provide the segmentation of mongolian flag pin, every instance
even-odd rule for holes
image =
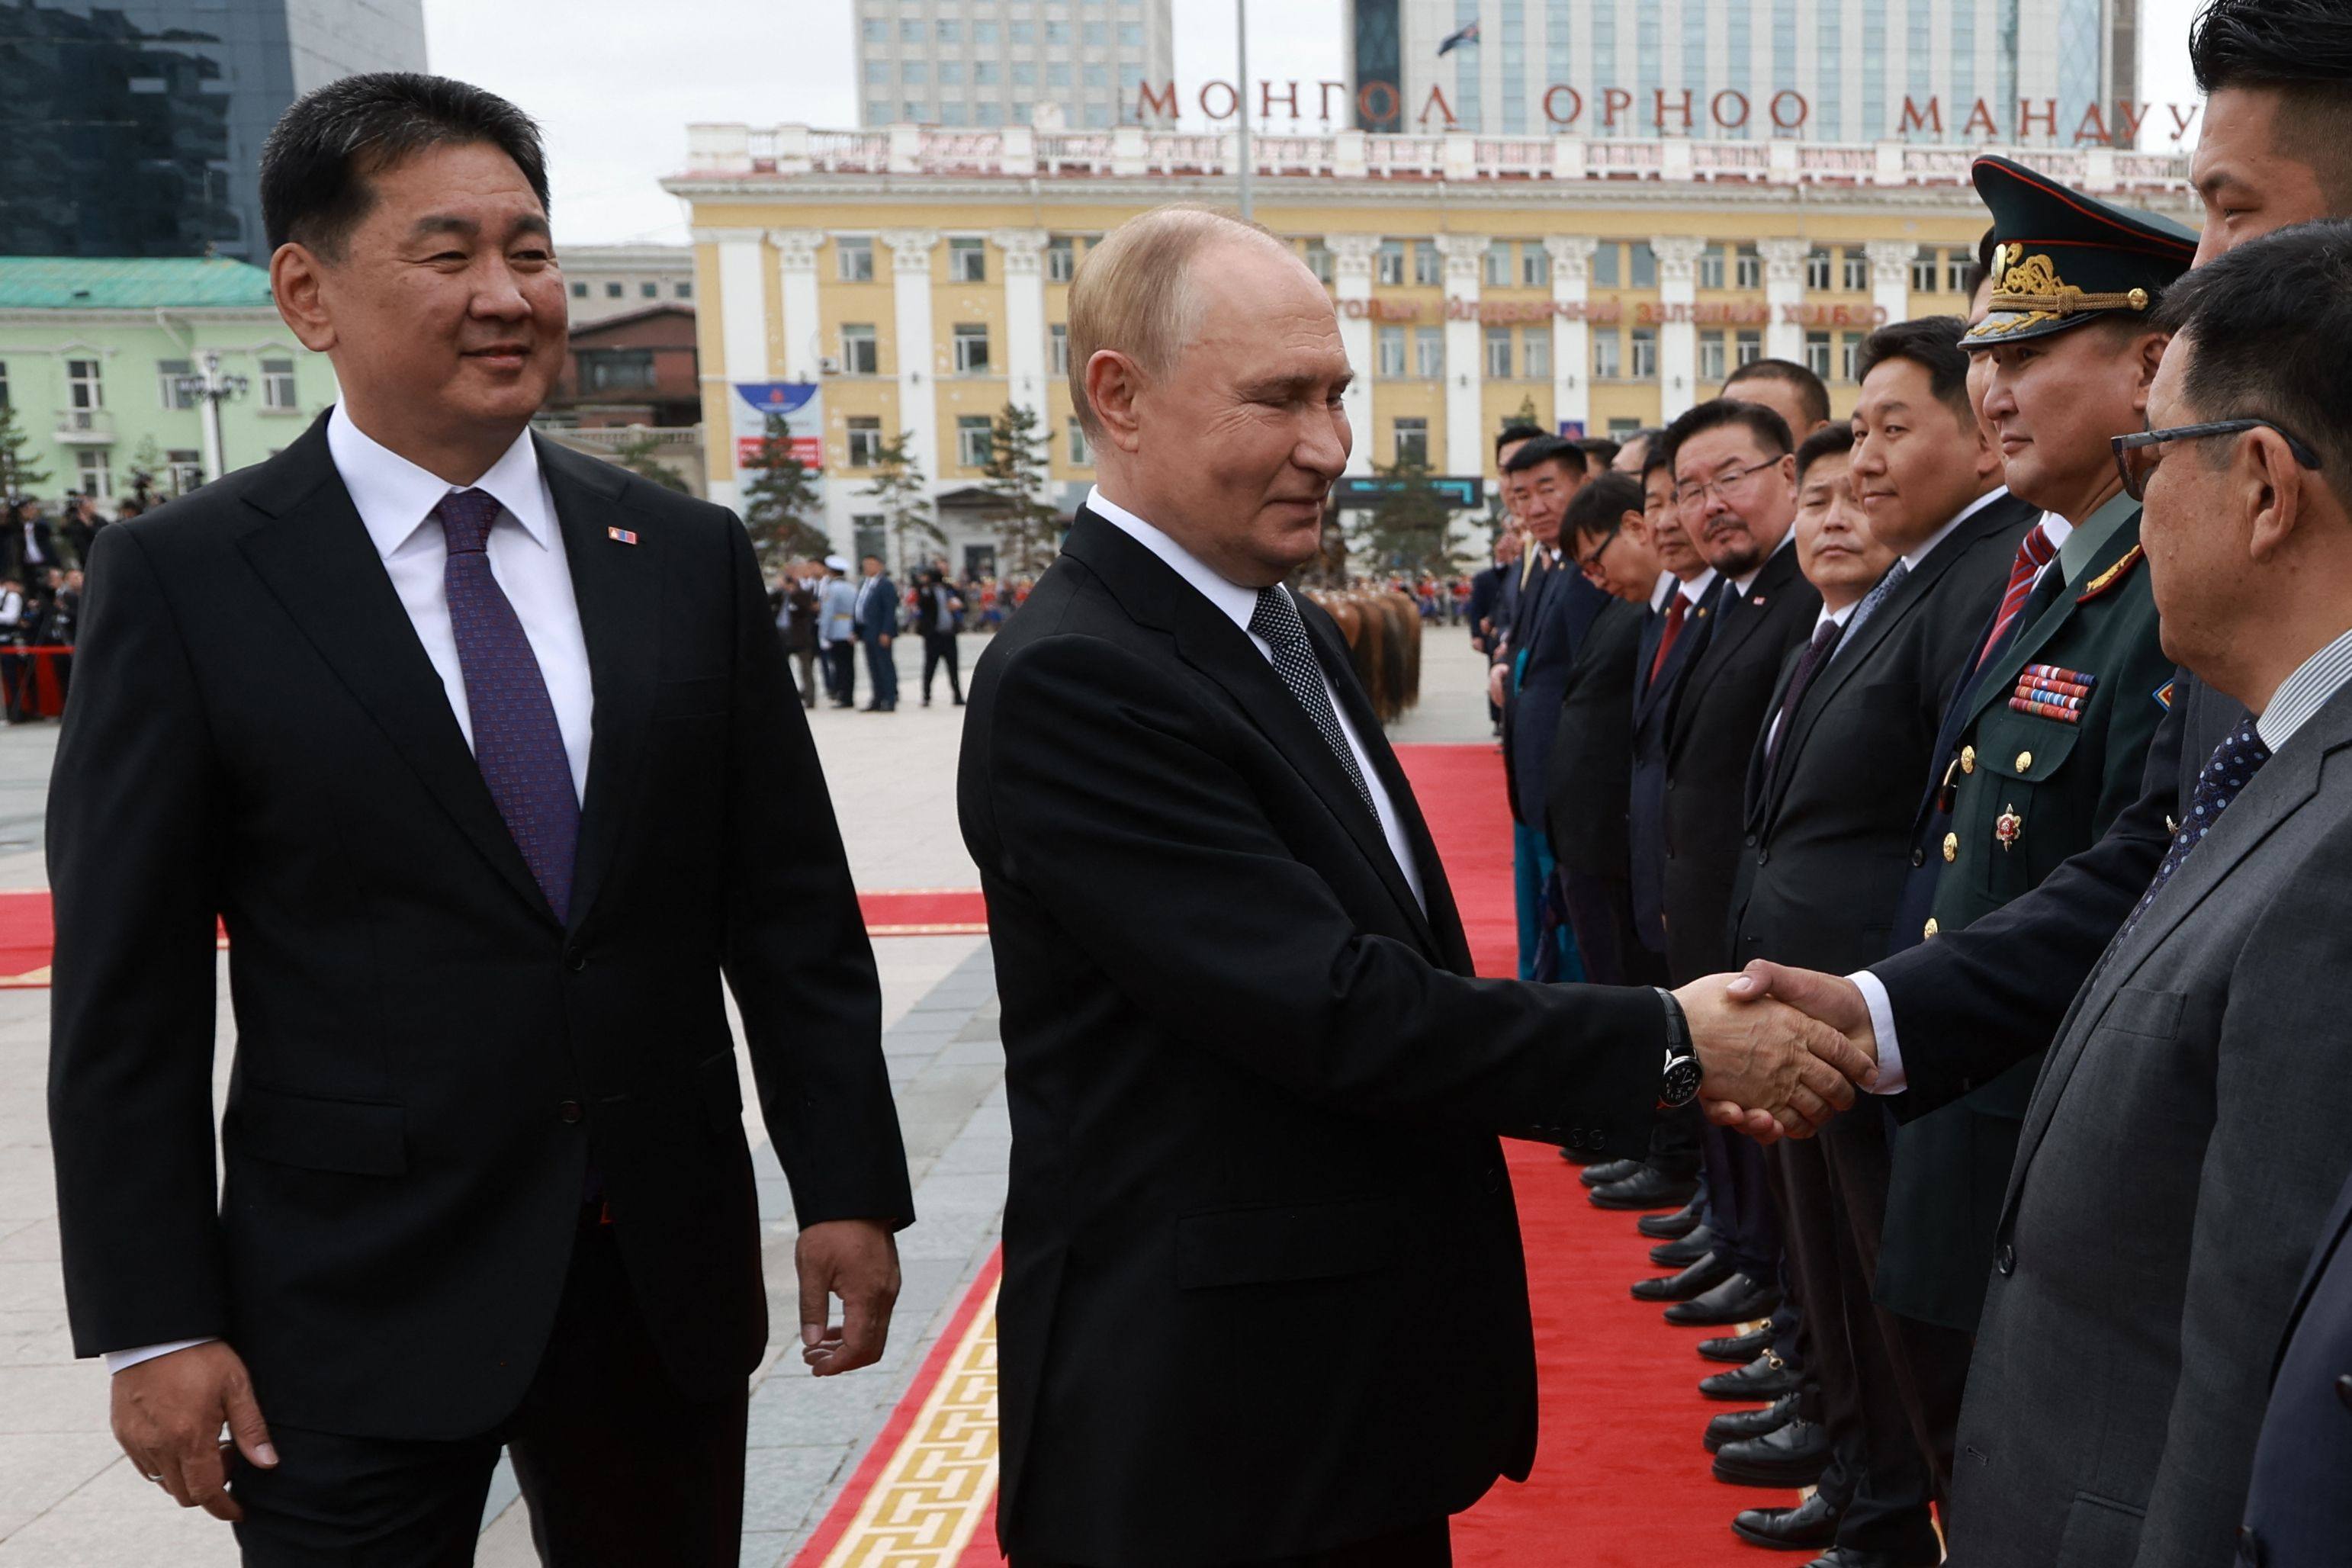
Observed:
[[[638,543],[638,536],[635,532],[616,527],[608,527],[607,531],[608,538],[623,544],[634,546]]]

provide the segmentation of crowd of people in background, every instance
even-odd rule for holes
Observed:
[[[145,507],[138,499],[123,498],[108,517],[90,497],[70,492],[63,498],[54,519],[38,498],[11,498],[5,504],[5,534],[0,534],[0,700],[9,725],[58,714],[70,680],[71,658],[83,592],[83,565],[99,533],[113,522],[139,516]]]

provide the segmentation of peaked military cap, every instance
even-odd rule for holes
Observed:
[[[2158,215],[2101,202],[2007,159],[1988,155],[1975,161],[1971,178],[1993,218],[1996,240],[1989,314],[1962,339],[1973,351],[2048,335],[2106,315],[2147,315],[2167,287],[2189,268],[2198,247],[2197,232]]]

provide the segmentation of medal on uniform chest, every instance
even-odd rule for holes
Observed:
[[[2012,803],[1997,817],[1993,834],[2005,851],[2012,847],[2021,836],[2022,820]]]

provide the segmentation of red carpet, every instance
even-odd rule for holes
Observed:
[[[1455,1560],[1464,1568],[1542,1568],[1765,1563],[1783,1558],[1744,1544],[1728,1531],[1729,1517],[1742,1508],[1794,1503],[1797,1494],[1724,1485],[1712,1479],[1700,1436],[1710,1415],[1738,1407],[1703,1400],[1695,1390],[1697,1378],[1721,1367],[1696,1356],[1695,1342],[1714,1331],[1677,1330],[1662,1323],[1657,1307],[1634,1302],[1626,1289],[1633,1279],[1656,1273],[1631,1216],[1591,1208],[1572,1168],[1546,1145],[1507,1144],[1528,1252],[1539,1373],[1542,1437],[1533,1476],[1524,1486],[1504,1482],[1454,1527]],[[1481,744],[1398,748],[1443,858],[1482,975],[1516,973],[1516,930],[1510,871],[1510,826],[1496,750]]]

